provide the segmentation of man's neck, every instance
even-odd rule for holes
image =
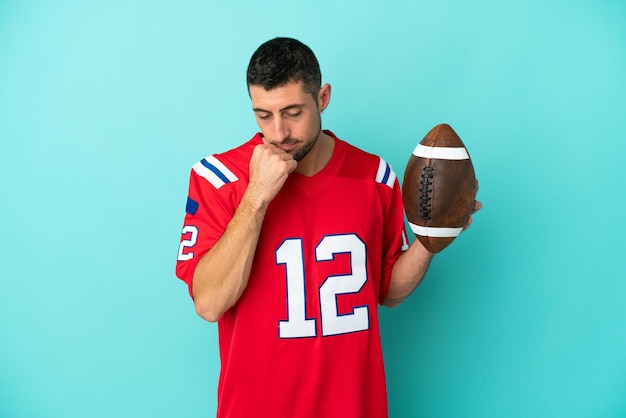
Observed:
[[[321,131],[317,141],[313,147],[309,152],[299,163],[295,171],[302,175],[310,177],[318,173],[327,165],[331,158],[334,151],[335,143],[335,139],[322,131]]]

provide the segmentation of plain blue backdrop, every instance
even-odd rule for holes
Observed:
[[[416,143],[437,123],[451,123],[470,150],[480,182],[479,199],[485,204],[470,229],[435,259],[423,285],[398,309],[380,308],[391,417],[493,418],[508,417],[626,417],[626,267],[624,214],[626,138],[626,5],[620,1],[330,1],[35,1],[1,0],[0,7],[0,417],[214,417],[219,361],[216,326],[196,317],[184,284],[173,276],[190,166],[204,156],[236,146],[257,132],[245,86],[246,62],[259,44],[275,36],[295,36],[311,46],[321,62],[324,81],[333,85],[333,97],[323,125],[359,147],[384,156],[400,177]]]

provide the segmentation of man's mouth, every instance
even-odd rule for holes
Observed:
[[[296,149],[297,147],[297,143],[274,143],[274,145],[283,150],[286,152],[290,152]]]

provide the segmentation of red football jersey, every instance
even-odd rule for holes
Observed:
[[[392,267],[401,252],[408,247],[404,226],[404,214],[398,181],[390,166],[381,158],[360,150],[337,138],[329,131],[324,131],[335,139],[335,148],[329,163],[318,173],[310,177],[293,172],[267,209],[248,285],[240,299],[218,322],[221,368],[218,392],[218,417],[381,418],[387,416],[387,397],[377,309],[386,296]],[[191,287],[193,272],[199,260],[221,236],[241,199],[248,183],[250,158],[254,147],[263,141],[259,133],[245,144],[222,154],[207,157],[192,168],[187,206],[176,270],[177,275]]]

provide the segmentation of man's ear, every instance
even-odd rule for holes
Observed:
[[[318,93],[318,108],[321,114],[328,106],[331,98],[331,85],[327,83],[321,87]]]

